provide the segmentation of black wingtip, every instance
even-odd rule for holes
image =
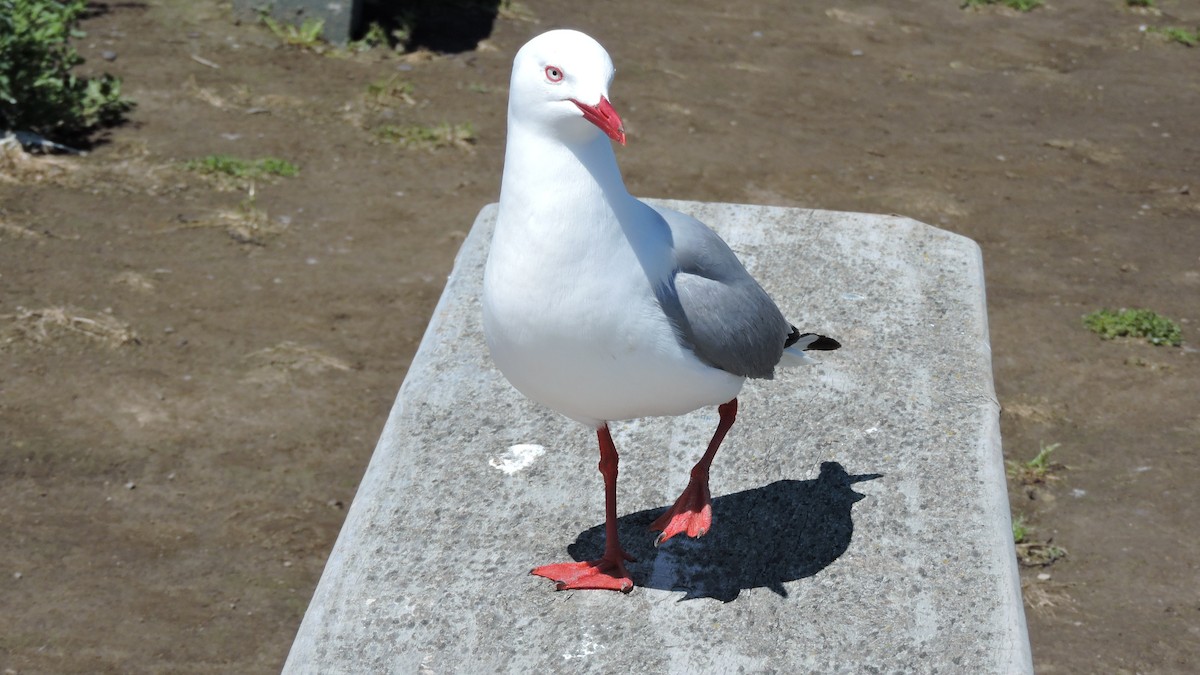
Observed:
[[[802,338],[807,338],[815,335],[815,339],[803,349],[806,351],[831,351],[840,348],[841,344],[835,339],[826,336],[809,333],[799,337]]]
[[[795,326],[791,326],[791,330],[785,341],[785,348],[789,347],[796,343],[801,337],[801,335],[798,330]]]

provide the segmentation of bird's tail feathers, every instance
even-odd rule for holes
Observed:
[[[782,357],[777,367],[789,368],[815,364],[817,362],[801,350],[791,347],[784,349]]]
[[[817,362],[807,355],[805,351],[829,351],[838,349],[841,345],[836,339],[813,333],[799,334],[793,327],[793,335],[789,337],[789,344],[784,350],[781,360],[778,365],[782,367],[794,367],[813,364]]]

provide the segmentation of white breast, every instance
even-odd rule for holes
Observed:
[[[679,344],[667,319],[659,307],[643,265],[619,227],[575,227],[563,222],[555,236],[538,236],[536,223],[506,222],[501,211],[486,271],[483,310],[484,329],[494,362],[509,381],[524,395],[584,424],[648,416],[676,415],[733,399],[744,379],[705,365]]]

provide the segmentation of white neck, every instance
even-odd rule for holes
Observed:
[[[618,262],[613,256],[631,256],[638,262],[630,261],[630,269],[640,269],[656,284],[673,270],[670,229],[650,208],[629,194],[623,183],[609,138],[598,132],[591,139],[571,144],[535,132],[510,116],[504,171],[491,256],[568,267],[593,265],[600,271]]]
[[[582,205],[592,205],[596,208],[606,208],[612,213],[628,208],[625,203],[632,200],[623,183],[609,139],[598,132],[590,140],[573,144],[564,143],[535,132],[510,117],[500,200],[503,220],[506,211],[520,211],[523,217],[549,216],[553,220],[554,216],[572,212],[579,216]]]

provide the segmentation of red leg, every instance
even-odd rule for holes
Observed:
[[[671,508],[651,524],[650,529],[662,531],[654,543],[657,546],[679,533],[685,532],[691,537],[703,536],[710,529],[712,521],[710,495],[708,485],[710,466],[721,443],[736,419],[737,407],[737,398],[719,406],[719,424],[705,453],[692,469],[689,484]]]
[[[618,537],[616,499],[616,487],[619,459],[608,428],[606,424],[597,430],[600,449],[599,469],[603,476],[605,484],[606,519],[605,526],[605,552],[600,559],[592,561],[563,563],[540,566],[532,570],[531,574],[544,577],[557,582],[557,590],[582,589],[597,589],[616,590],[627,593],[633,589],[633,580],[624,568],[624,561],[634,561],[620,546]]]

